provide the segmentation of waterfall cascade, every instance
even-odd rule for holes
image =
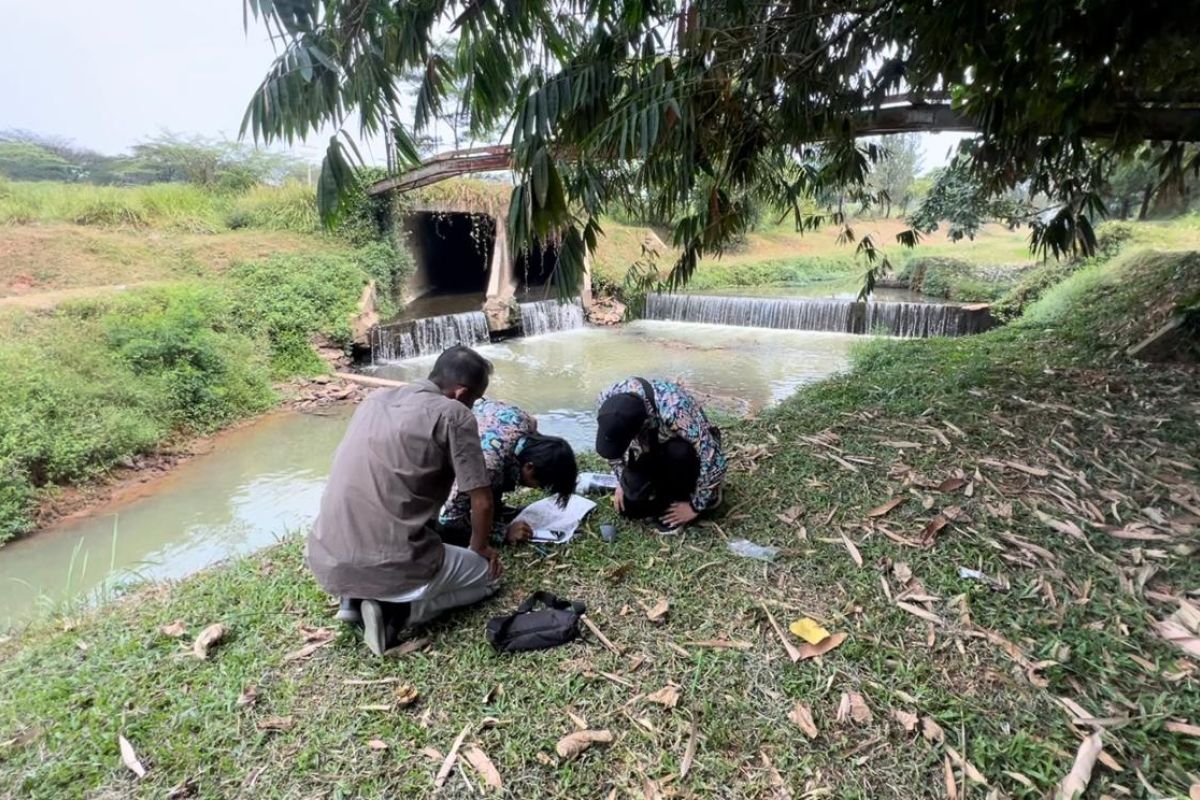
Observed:
[[[890,335],[905,337],[954,336],[978,333],[992,326],[993,320],[986,306],[963,306],[948,304],[897,302],[866,302],[832,299],[732,297],[677,294],[649,294],[646,300],[645,315],[647,319],[783,329]]]
[[[521,303],[520,308],[522,332],[524,336],[533,336],[553,332],[581,328],[584,324],[584,316],[581,301],[577,298],[567,302],[551,300]]]
[[[401,359],[424,355],[434,355],[453,345],[459,344],[471,346],[488,343],[490,339],[486,316],[479,311],[422,318],[410,321],[379,326],[374,329],[372,337],[372,360],[376,362]]]

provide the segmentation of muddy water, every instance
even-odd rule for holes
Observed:
[[[578,447],[592,448],[595,432],[594,401],[599,392],[614,381],[636,374],[680,379],[714,407],[730,413],[754,412],[793,393],[797,387],[826,376],[844,367],[851,343],[862,339],[853,335],[755,329],[684,323],[643,321],[613,329],[590,328],[525,339],[516,339],[478,349],[496,365],[488,395],[512,401],[539,417],[539,428],[544,433],[562,436]],[[374,374],[403,381],[425,376],[435,358],[425,357],[378,367]]]
[[[56,527],[0,548],[0,631],[66,600],[141,579],[178,578],[231,555],[251,552],[312,521],[331,457],[352,410],[344,409],[328,417],[281,413],[219,438],[212,452],[191,460],[151,487],[145,496]],[[582,329],[480,347],[497,367],[489,395],[518,403],[539,416],[543,432],[564,436],[578,446],[591,448],[595,429],[593,406],[596,394],[610,382],[635,374],[681,378],[716,408],[739,413],[756,410],[789,395],[799,386],[842,369],[855,336],[643,321],[617,329]],[[420,358],[380,367],[375,374],[406,380],[426,375],[433,358]]]

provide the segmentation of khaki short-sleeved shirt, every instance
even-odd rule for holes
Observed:
[[[307,541],[307,560],[322,588],[334,595],[359,598],[389,597],[416,589],[428,583],[441,567],[445,549],[430,523],[456,483],[467,490],[490,486],[474,416],[465,405],[445,397],[431,381],[421,381],[408,386],[375,391],[359,406],[335,455],[316,521]]]

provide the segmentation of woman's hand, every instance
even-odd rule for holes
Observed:
[[[662,518],[662,522],[673,527],[677,527],[688,524],[697,518],[699,514],[692,506],[689,502],[676,502],[669,507],[666,513]]]

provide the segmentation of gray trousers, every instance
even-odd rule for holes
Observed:
[[[448,609],[474,604],[497,592],[498,584],[491,579],[489,561],[469,549],[450,545],[444,545],[445,553],[442,566],[429,583],[415,590],[397,596],[376,598],[384,602],[411,603],[408,624],[416,625],[426,623]]]

